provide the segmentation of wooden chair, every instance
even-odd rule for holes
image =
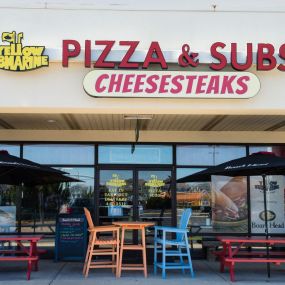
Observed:
[[[162,277],[166,279],[166,269],[181,269],[184,274],[185,269],[189,269],[192,277],[194,277],[194,274],[189,246],[187,233],[188,231],[187,226],[192,213],[192,210],[189,208],[183,211],[180,221],[180,224],[178,228],[172,227],[155,226],[154,251],[154,271],[155,275],[158,267],[162,269]],[[173,257],[179,257],[180,262],[167,262],[165,258],[170,257],[175,258]],[[161,261],[162,262],[158,262],[157,259],[158,254],[162,254]],[[172,233],[176,233],[176,239],[171,238]],[[187,263],[184,262],[183,257],[187,257]],[[161,246],[161,248],[158,247]],[[185,252],[182,251],[185,250]]]
[[[118,277],[119,259],[119,242],[120,244],[119,235],[120,227],[116,226],[94,226],[91,215],[88,209],[84,207],[84,210],[87,220],[89,226],[88,230],[90,234],[89,239],[83,271],[84,276],[87,277],[89,272],[89,268],[111,268],[115,271],[116,277]],[[98,256],[111,256],[113,260],[107,261],[96,261],[92,258]],[[102,236],[101,233],[112,233],[112,236]]]

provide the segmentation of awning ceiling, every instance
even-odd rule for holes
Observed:
[[[280,132],[285,131],[285,116],[277,115],[198,115],[153,115],[152,120],[140,120],[141,130],[160,131],[275,131]],[[125,120],[123,114],[116,114],[112,115],[108,114],[0,114],[0,129],[38,130],[133,130],[136,125],[136,120]]]

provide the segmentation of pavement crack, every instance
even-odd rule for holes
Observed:
[[[213,269],[209,263],[210,262],[205,262],[205,264],[211,271],[216,273],[218,277],[219,276],[222,280],[223,278],[223,282],[224,281],[228,284],[232,284],[232,283],[228,281],[226,277],[223,276],[225,275],[222,275],[219,271],[217,272]]]
[[[66,265],[68,263],[64,263],[60,268],[57,273],[56,273],[52,279],[49,283],[48,285],[52,285],[62,271]]]

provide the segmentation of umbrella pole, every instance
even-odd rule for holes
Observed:
[[[263,174],[262,176],[263,182],[263,188],[264,202],[265,220],[265,229],[266,239],[268,239],[268,224],[267,207],[267,203],[266,186],[266,175]],[[270,269],[270,263],[267,263],[267,273],[269,279],[271,274]],[[266,244],[266,251],[267,259],[269,259],[269,247],[267,242]]]

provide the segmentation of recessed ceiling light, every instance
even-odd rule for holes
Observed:
[[[46,121],[49,123],[56,123],[56,120],[50,119]]]

